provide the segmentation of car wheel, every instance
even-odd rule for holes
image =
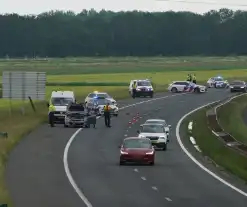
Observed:
[[[68,128],[68,125],[64,124],[64,127],[67,128]]]
[[[124,162],[123,161],[119,161],[119,165],[124,165]]]
[[[200,93],[200,89],[199,88],[195,88],[194,91],[196,93]]]
[[[176,87],[173,87],[171,90],[172,93],[177,93],[178,91]]]
[[[151,162],[150,165],[152,166],[156,163],[153,162]]]
[[[164,151],[168,150],[167,149],[167,144],[165,144],[162,149]]]
[[[119,114],[115,114],[116,118],[118,115]]]

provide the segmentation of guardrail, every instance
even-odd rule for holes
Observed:
[[[247,157],[247,145],[246,145],[239,141],[230,134],[223,129],[220,124],[217,117],[217,109],[235,99],[246,94],[240,94],[222,101],[220,102],[215,106],[207,111],[206,114],[208,122],[208,126],[214,135],[228,147],[238,152]]]

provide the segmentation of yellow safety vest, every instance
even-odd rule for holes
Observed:
[[[137,82],[136,84],[136,81],[133,85],[133,88],[136,89]]]
[[[104,110],[105,112],[109,112],[111,108],[109,105],[105,105],[107,106],[104,106]]]
[[[49,107],[49,112],[51,112],[56,111],[56,110],[55,106],[51,104]]]

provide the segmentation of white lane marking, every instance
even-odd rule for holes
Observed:
[[[152,186],[152,188],[153,190],[158,191],[158,188],[156,186]]]
[[[193,162],[197,165],[203,170],[209,174],[216,179],[224,184],[242,195],[247,197],[247,193],[236,187],[220,177],[211,171],[194,158],[192,154],[187,150],[182,142],[181,138],[179,134],[179,131],[181,124],[185,118],[192,114],[193,113],[211,104],[218,102],[219,101],[215,101],[204,105],[193,110],[186,114],[181,118],[177,124],[176,129],[176,137],[179,144],[182,149]]]
[[[68,159],[68,155],[69,149],[72,143],[77,135],[82,129],[83,128],[80,128],[71,136],[65,147],[64,151],[64,155],[63,160],[65,172],[67,176],[70,183],[78,195],[85,204],[88,207],[93,207],[86,197],[77,185],[69,169]],[[121,110],[138,105],[145,103],[154,101],[162,99],[170,98],[171,97],[184,95],[186,94],[176,94],[174,95],[170,95],[152,99],[132,104],[119,108],[119,110]],[[97,119],[99,118],[101,117],[97,117]],[[130,126],[129,128],[131,128]]]
[[[166,200],[170,202],[172,201],[169,197],[165,197]]]
[[[139,172],[138,169],[134,169],[134,172]]]
[[[146,178],[145,177],[141,177],[142,180],[146,181]]]
[[[71,173],[69,169],[68,162],[68,151],[71,144],[77,135],[82,129],[83,128],[81,128],[77,130],[72,136],[68,142],[66,146],[64,151],[64,155],[63,159],[65,171],[67,176],[69,180],[69,181],[78,195],[85,204],[88,207],[92,207],[92,205],[86,197],[80,190],[73,178],[72,179]]]
[[[127,137],[129,135],[126,134],[123,136]]]

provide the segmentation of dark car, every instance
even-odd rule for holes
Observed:
[[[246,92],[247,90],[246,82],[242,81],[233,81],[230,85],[230,91],[233,92]]]
[[[68,105],[67,108],[66,115],[65,113],[64,127],[77,126],[84,126],[86,122],[87,116],[86,118],[87,112],[84,107],[83,104],[72,103]]]
[[[122,165],[128,162],[137,163],[143,163],[147,164],[154,165],[155,159],[155,151],[150,140],[151,139],[145,138],[131,137],[129,138],[125,138],[122,145],[120,147],[120,160],[119,164]]]

